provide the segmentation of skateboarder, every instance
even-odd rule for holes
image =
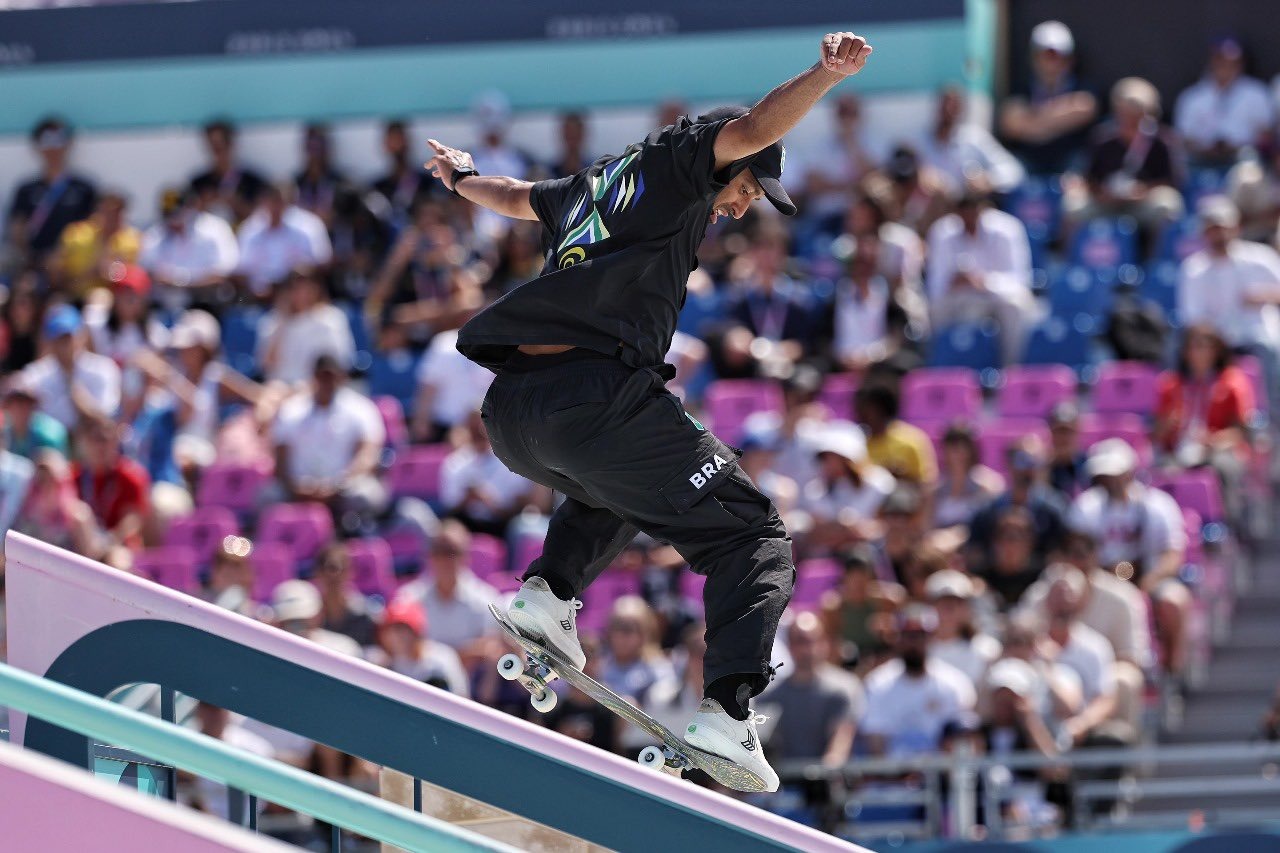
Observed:
[[[779,779],[762,754],[749,701],[763,690],[774,673],[768,659],[779,620],[791,596],[795,574],[789,538],[776,510],[739,468],[736,453],[685,412],[679,399],[664,388],[675,370],[664,362],[706,226],[722,217],[740,218],[752,202],[765,198],[786,216],[796,210],[780,182],[786,156],[781,139],[835,84],[861,70],[872,50],[862,38],[846,32],[825,35],[817,64],[774,89],[752,108],[722,108],[694,119],[685,117],[570,177],[531,183],[507,177],[478,175],[470,154],[429,140],[435,154],[426,166],[449,190],[498,214],[542,222],[546,263],[540,276],[506,294],[460,329],[458,350],[498,373],[480,410],[496,455],[513,471],[567,496],[553,516],[542,556],[530,565],[508,614],[514,624],[581,667],[586,660],[575,631],[580,595],[640,531],[672,544],[706,580],[704,595],[706,618],[705,700],[683,734],[690,744],[739,764],[776,791]]]

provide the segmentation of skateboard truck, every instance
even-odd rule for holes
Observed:
[[[513,653],[504,654],[498,661],[497,667],[500,677],[510,681],[519,681],[531,695],[531,703],[534,709],[540,713],[549,713],[556,705],[559,697],[550,686],[559,677],[552,669],[526,652],[522,657]]]

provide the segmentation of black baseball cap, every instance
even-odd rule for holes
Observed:
[[[748,168],[759,183],[766,197],[778,211],[788,216],[796,215],[797,209],[780,181],[785,163],[786,154],[783,142],[779,140],[757,153],[748,160]],[[706,123],[739,117],[749,112],[748,108],[739,106],[720,107],[697,118],[698,123]]]

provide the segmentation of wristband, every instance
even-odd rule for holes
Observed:
[[[455,195],[459,195],[457,188],[458,184],[465,178],[473,176],[478,176],[479,172],[473,167],[464,167],[460,169],[453,169],[452,178],[453,189],[451,190]]]

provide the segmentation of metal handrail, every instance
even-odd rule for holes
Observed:
[[[0,663],[0,705],[14,708],[58,726],[116,745],[242,790],[250,791],[268,801],[306,813],[377,841],[412,851],[499,851],[515,853],[515,848],[437,819],[422,815],[284,764],[229,747],[216,740],[136,712],[91,695]]]

